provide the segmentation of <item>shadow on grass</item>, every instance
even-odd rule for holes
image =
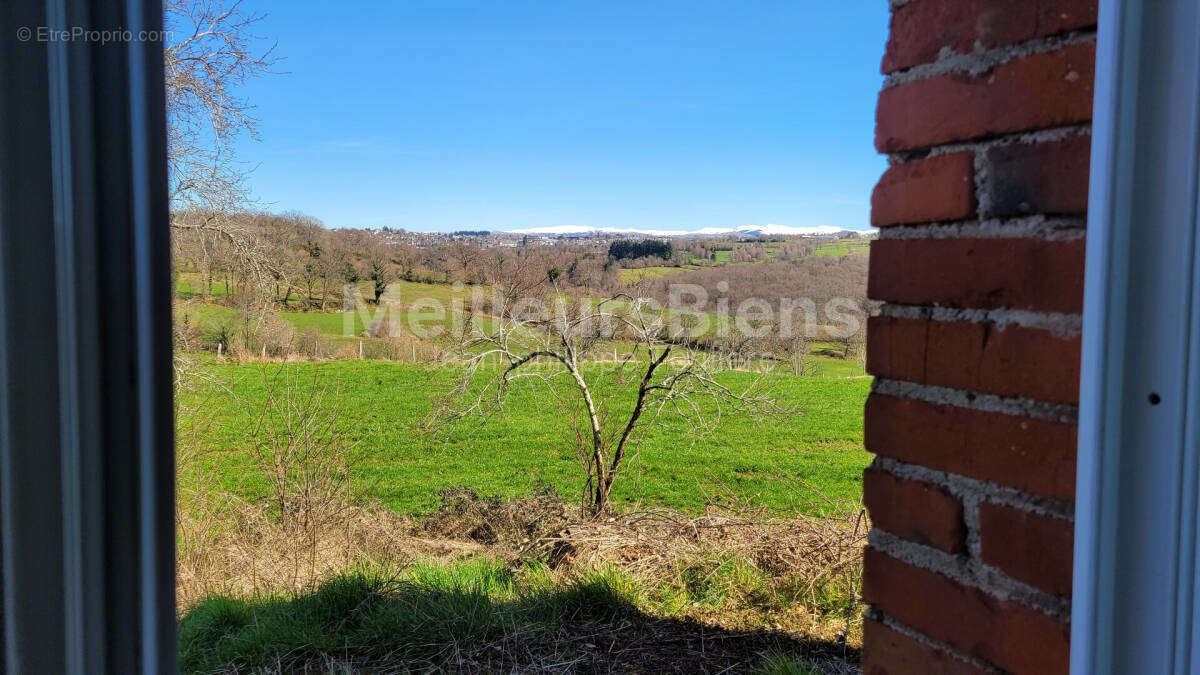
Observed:
[[[194,605],[179,621],[180,667],[184,672],[630,672],[634,673],[709,672],[819,673],[805,664],[837,664],[838,671],[851,669],[858,660],[858,651],[839,643],[803,640],[775,631],[730,631],[693,622],[654,617],[637,608],[643,591],[626,576],[596,571],[568,583],[555,582],[546,570],[530,569],[515,573],[495,563],[481,561],[467,564],[418,566],[398,575],[365,571],[332,579],[307,595],[249,600],[215,597]]]

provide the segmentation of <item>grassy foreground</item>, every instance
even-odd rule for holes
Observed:
[[[361,571],[337,577],[306,594],[245,599],[214,597],[197,604],[180,620],[180,668],[187,673],[250,670],[257,672],[548,672],[706,672],[817,673],[809,664],[847,657],[846,645],[814,639],[803,640],[776,630],[735,631],[659,617],[671,604],[689,601],[687,590],[664,595],[613,569],[595,570],[562,584],[544,565],[515,569],[483,559],[449,564],[419,564],[400,571]]]
[[[504,415],[484,421],[464,421],[439,438],[423,433],[419,425],[429,412],[436,392],[444,391],[454,371],[390,362],[345,360],[287,364],[215,365],[212,371],[228,387],[207,387],[183,395],[186,409],[212,422],[211,445],[200,458],[210,476],[219,476],[225,490],[250,497],[261,496],[265,487],[245,451],[269,390],[281,387],[285,375],[328,383],[341,403],[336,425],[357,444],[359,492],[404,515],[427,512],[435,508],[439,489],[465,484],[485,495],[516,497],[548,484],[570,499],[581,492],[581,473],[563,427],[561,410],[533,392],[518,392]],[[730,414],[721,417],[711,434],[703,435],[685,423],[649,428],[613,494],[616,505],[664,506],[695,514],[711,501],[735,500],[786,512],[818,513],[828,501],[855,502],[861,497],[861,474],[870,457],[862,447],[862,411],[870,379],[769,375],[769,387],[781,404],[796,408],[799,414],[763,421]],[[734,387],[747,384],[754,375],[730,371],[721,375],[722,381]]]

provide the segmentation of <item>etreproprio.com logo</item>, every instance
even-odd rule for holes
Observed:
[[[135,31],[123,28],[105,29],[91,29],[80,26],[61,28],[46,26],[22,26],[16,30],[16,38],[22,42],[87,42],[99,44],[130,42],[164,42],[170,38],[170,31],[160,30],[141,30]]]

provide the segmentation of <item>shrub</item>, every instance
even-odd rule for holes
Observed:
[[[309,326],[295,338],[296,350],[300,355],[313,360],[327,358],[333,350],[329,342],[320,332],[317,326]]]
[[[296,332],[294,326],[274,312],[266,312],[260,315],[255,315],[243,312],[238,317],[240,322],[239,339],[230,344],[230,353],[241,362],[264,356],[279,358],[286,358],[291,352]]]

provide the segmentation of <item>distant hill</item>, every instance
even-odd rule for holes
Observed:
[[[851,233],[862,236],[868,232],[833,226],[798,227],[772,224],[765,225],[745,225],[732,228],[711,227],[694,230],[671,230],[577,226],[571,225],[510,230],[509,234],[527,234],[553,236],[620,235],[639,235],[657,237],[694,237],[732,235],[741,237],[799,235],[835,235],[843,233]]]

